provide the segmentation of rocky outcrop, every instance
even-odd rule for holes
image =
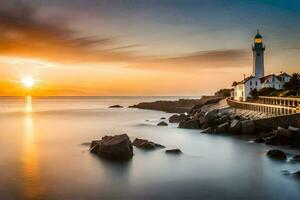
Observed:
[[[179,128],[194,129],[200,129],[200,127],[199,120],[195,119],[187,119],[185,120],[180,122],[179,124]]]
[[[216,131],[216,133],[223,133],[227,132],[229,126],[229,122],[226,122],[222,124],[217,126]]]
[[[158,123],[157,126],[168,126],[168,124],[166,122],[162,121]]]
[[[267,156],[272,159],[281,160],[286,160],[287,158],[286,154],[282,151],[280,150],[270,150],[267,152]]]
[[[241,124],[240,120],[237,119],[233,119],[235,120],[232,120],[228,129],[228,132],[234,134],[240,133],[241,129]]]
[[[135,147],[147,150],[152,150],[158,148],[165,148],[165,146],[158,144],[154,143],[154,142],[143,139],[136,138],[133,142],[133,146],[135,146]]]
[[[109,108],[123,108],[123,106],[119,105],[111,105],[113,106],[109,106]]]
[[[185,121],[183,120],[187,119],[187,115],[183,114],[177,115],[179,114],[175,114],[170,117],[169,118],[169,123],[179,123],[181,121]]]
[[[168,149],[170,150],[166,150],[165,153],[170,154],[180,154],[183,152],[179,149]]]
[[[200,99],[180,99],[176,101],[163,101],[147,102],[143,102],[136,105],[130,106],[130,108],[148,109],[153,110],[164,111],[170,113],[182,113],[189,112],[195,105],[199,105],[200,108],[204,105],[217,102],[221,100],[221,98],[220,97],[212,96],[204,96]]]
[[[90,151],[100,157],[115,160],[128,160],[132,158],[133,156],[133,149],[132,144],[127,134],[123,134],[121,135],[109,136],[105,136],[100,140],[92,141]]]

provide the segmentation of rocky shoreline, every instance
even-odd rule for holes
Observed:
[[[199,99],[181,99],[174,101],[164,101],[146,102],[142,102],[138,104],[128,107],[131,108],[147,109],[151,110],[162,111],[169,113],[184,113],[188,112],[196,105],[204,105],[218,102],[221,98],[222,97],[214,96],[204,96]]]

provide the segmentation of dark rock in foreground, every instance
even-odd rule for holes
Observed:
[[[162,121],[158,123],[157,126],[168,126],[168,124],[166,122]]]
[[[123,135],[107,136],[102,137],[102,140],[92,141],[91,147],[90,151],[100,157],[115,160],[128,160],[132,158],[133,156],[133,149],[132,144],[127,134],[121,134]]]
[[[170,150],[166,150],[165,153],[170,154],[181,154],[182,153],[180,149],[168,149]]]
[[[155,143],[147,140],[143,139],[136,138],[133,142],[133,146],[135,146],[135,147],[147,150],[150,150],[158,148],[165,148],[165,146],[158,144]]]
[[[281,160],[286,160],[287,158],[286,154],[282,151],[280,150],[270,150],[267,152],[267,156],[272,159]]]
[[[111,105],[113,106],[109,106],[109,108],[124,108],[120,105]]]

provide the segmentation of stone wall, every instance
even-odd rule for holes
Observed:
[[[300,113],[296,113],[296,114],[281,116],[274,117],[261,119],[254,120],[255,124],[255,127],[256,131],[264,132],[265,131],[270,131],[276,129],[277,129],[278,126],[286,128],[288,128],[288,126],[300,127]]]

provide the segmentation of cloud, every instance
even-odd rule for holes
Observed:
[[[241,49],[232,49],[204,51],[175,56],[154,56],[142,54],[136,50],[140,45],[129,44],[120,46],[115,38],[94,36],[83,36],[78,32],[70,28],[65,20],[57,17],[45,18],[40,16],[38,8],[23,0],[1,0],[0,15],[0,54],[3,56],[19,56],[19,57],[44,59],[52,62],[72,64],[73,63],[124,63],[131,68],[135,68],[147,70],[188,71],[193,71],[201,69],[237,67],[245,66],[249,63],[251,54],[245,50]]]
[[[149,69],[168,70],[181,71],[185,71],[185,72],[198,70],[205,69],[230,68],[241,67],[247,67],[251,61],[251,55],[249,51],[245,49],[222,49],[224,50],[219,50],[203,51],[182,55],[171,57],[164,57],[152,59],[146,60],[148,61],[138,63],[137,65],[133,65],[132,67]]]
[[[79,33],[69,28],[67,23],[64,19],[42,18],[38,15],[38,10],[32,5],[25,1],[19,0],[2,0],[0,10],[0,54],[5,55],[9,55],[29,57],[37,57],[60,62],[80,62],[119,61],[130,60],[133,56],[125,51],[119,52],[117,50],[130,48],[133,46],[119,46],[115,47],[116,39],[103,37],[85,37],[79,36]]]

